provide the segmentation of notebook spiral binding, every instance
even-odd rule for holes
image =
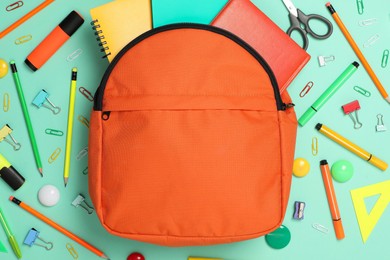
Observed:
[[[104,58],[108,57],[107,56],[111,55],[111,52],[109,52],[109,48],[106,41],[105,42],[105,37],[102,30],[98,28],[100,28],[100,26],[99,21],[96,19],[91,22],[92,28],[95,32],[94,34],[98,37],[95,39],[99,42],[98,44],[101,48],[101,52],[105,53],[105,55],[101,57]]]

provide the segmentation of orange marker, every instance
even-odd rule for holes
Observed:
[[[333,220],[333,224],[336,236],[336,238],[340,240],[345,238],[344,230],[343,228],[339,210],[333,185],[332,179],[327,161],[323,159],[320,163],[320,166],[323,180],[331,213],[331,215]]]
[[[16,198],[12,196],[8,199],[18,205],[22,208],[42,221],[46,223],[59,231],[84,247],[100,257],[105,259],[109,259],[103,252],[96,248],[91,245],[85,241],[69,231],[56,223],[29,206]]]
[[[371,78],[377,88],[383,97],[384,98],[390,103],[390,98],[388,94],[381,83],[371,67],[361,51],[349,32],[346,27],[343,23],[335,10],[329,1],[326,5],[335,21],[352,48],[360,60],[363,66]]]
[[[72,11],[43,41],[33,50],[24,62],[34,71],[35,71],[45,64],[48,59],[71,37],[84,22],[84,20],[76,11]]]

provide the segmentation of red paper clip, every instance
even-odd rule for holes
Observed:
[[[23,6],[23,1],[18,1],[16,2],[11,4],[6,7],[6,11],[10,12],[11,11],[16,9],[22,6]]]
[[[302,90],[300,93],[300,95],[299,95],[301,98],[305,96],[311,89],[314,85],[315,84],[311,81],[310,80]]]
[[[84,88],[85,87],[80,87],[79,90],[82,95],[86,97],[89,101],[93,102],[94,98],[91,93],[91,92]]]

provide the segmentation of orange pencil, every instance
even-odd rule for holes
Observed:
[[[103,252],[96,248],[91,245],[85,241],[69,231],[56,223],[40,213],[26,204],[16,198],[12,196],[9,199],[13,202],[18,205],[22,208],[42,221],[46,223],[59,231],[81,245],[100,257],[105,259],[109,259]]]
[[[335,10],[329,1],[326,5],[335,21],[352,48],[360,60],[363,66],[371,78],[377,88],[383,97],[384,98],[390,103],[390,98],[388,94],[381,83],[371,67],[361,51],[349,32],[346,27],[343,23]]]
[[[35,8],[18,20],[11,25],[7,28],[4,31],[0,32],[0,39],[12,31],[23,23],[36,14],[44,8],[54,1],[55,0],[45,0],[45,1]]]
[[[333,222],[333,225],[335,230],[336,238],[340,240],[344,238],[345,238],[344,230],[343,227],[337,202],[335,193],[333,185],[332,178],[330,173],[329,166],[326,160],[322,160],[320,163],[320,166],[323,180],[326,192],[329,205]]]

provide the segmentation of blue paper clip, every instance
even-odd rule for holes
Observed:
[[[8,124],[5,124],[0,130],[0,142],[5,141],[11,145],[15,151],[17,151],[21,148],[21,144],[17,142],[13,136],[11,134],[13,130],[12,129]],[[12,140],[8,140],[8,135],[11,139]]]
[[[53,243],[51,242],[47,242],[38,236],[40,232],[33,228],[31,228],[26,237],[23,243],[31,247],[31,246],[35,244],[36,245],[44,248],[47,250],[51,250],[53,247]],[[36,239],[38,239],[47,245],[45,245],[35,243]]]
[[[55,114],[57,114],[61,111],[60,107],[55,106],[48,98],[49,95],[43,88],[37,95],[31,103],[39,108],[42,106],[49,109],[50,110]],[[45,102],[46,100],[51,106],[46,105]]]

